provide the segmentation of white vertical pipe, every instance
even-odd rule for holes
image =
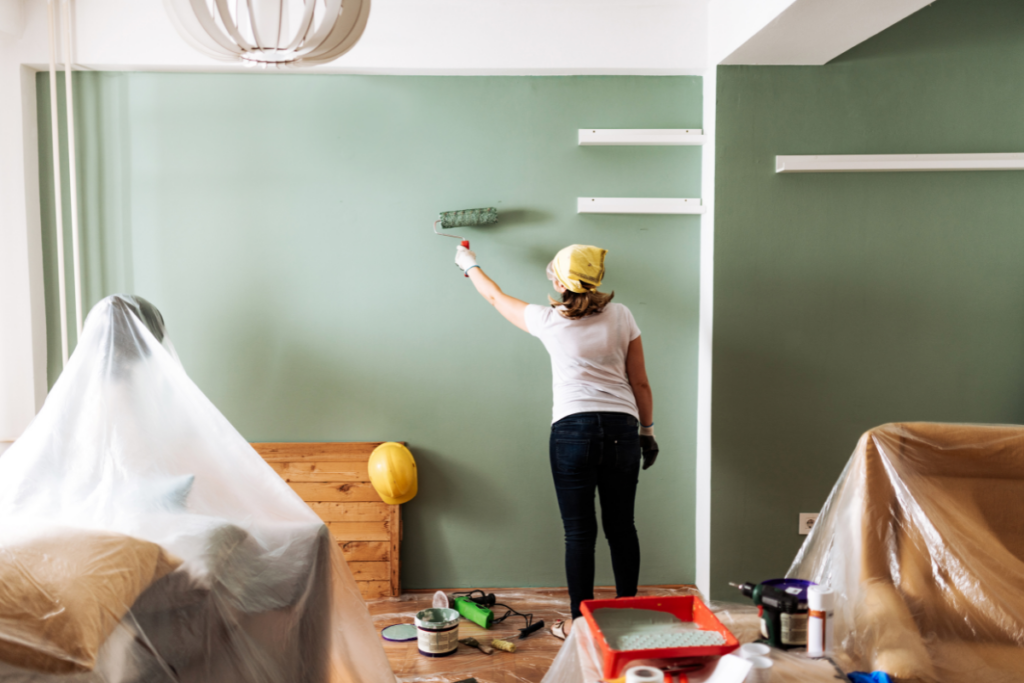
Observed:
[[[65,66],[65,79],[68,147],[69,153],[69,170],[73,265],[76,328],[76,343],[81,334],[83,325],[82,282],[79,230],[78,196],[73,88],[71,17],[70,5],[72,0],[64,0],[62,4]]]
[[[61,183],[60,174],[61,170],[59,140],[59,127],[56,78],[56,38],[54,0],[47,0],[50,56],[49,66],[51,123],[53,158],[55,213],[55,221],[57,241],[58,279],[58,292],[60,307],[60,319],[62,358],[62,368],[68,359],[67,303],[66,296]]]

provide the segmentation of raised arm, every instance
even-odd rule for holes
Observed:
[[[456,263],[464,270],[479,293],[505,318],[521,330],[529,332],[525,320],[525,312],[527,303],[503,293],[499,286],[485,274],[475,260],[475,254],[464,247],[459,246],[457,252]]]

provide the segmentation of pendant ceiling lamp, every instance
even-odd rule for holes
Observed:
[[[305,66],[330,62],[353,48],[365,29],[370,8],[370,0],[164,0],[168,11],[179,32],[197,49],[214,58],[227,61],[242,61],[249,65],[274,66],[296,65]]]

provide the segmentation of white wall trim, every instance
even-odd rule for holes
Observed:
[[[703,129],[707,140],[702,149],[702,200],[705,211],[701,219],[698,351],[698,369],[695,484],[696,488],[695,533],[695,583],[705,597],[710,598],[711,580],[711,477],[712,455],[711,430],[713,306],[714,301],[715,173],[715,153],[717,72],[712,65],[703,76]]]

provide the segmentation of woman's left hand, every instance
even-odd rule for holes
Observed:
[[[659,447],[653,435],[640,435],[640,442],[643,461],[642,469],[645,470],[653,465],[659,453]]]

